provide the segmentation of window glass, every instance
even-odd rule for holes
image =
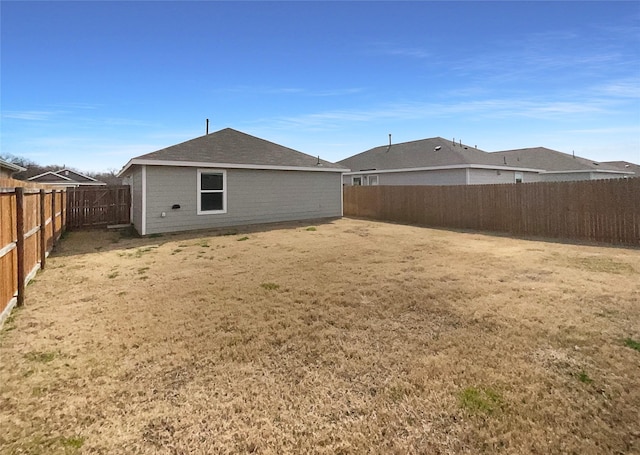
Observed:
[[[223,204],[223,193],[201,193],[201,211],[205,211],[222,210],[224,209]]]
[[[523,174],[520,172],[516,172],[515,175],[515,183],[522,183],[523,181]]]
[[[362,185],[362,181],[361,177],[353,177],[352,180],[353,185],[358,186]]]
[[[201,176],[201,190],[223,190],[223,178],[222,174],[206,174],[202,173]]]
[[[227,208],[226,189],[226,171],[220,171],[198,170],[198,202],[197,213],[200,215],[226,213]]]
[[[369,185],[373,186],[378,185],[378,176],[376,175],[371,175],[373,176],[369,176]]]

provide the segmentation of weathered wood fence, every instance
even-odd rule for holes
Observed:
[[[14,305],[24,304],[25,287],[38,270],[45,268],[47,256],[64,230],[65,224],[66,190],[31,184],[9,179],[1,179],[0,184],[0,325],[8,315]]]
[[[572,182],[551,182],[504,185],[437,186],[348,186],[344,188],[344,215],[438,227],[503,232],[519,236],[534,236],[593,241],[640,246],[640,178]]]
[[[121,225],[130,223],[131,196],[128,184],[123,186],[87,187],[69,188],[67,194],[67,228],[71,230],[78,229],[86,229],[106,227],[110,225]]]

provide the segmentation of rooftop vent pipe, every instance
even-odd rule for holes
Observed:
[[[210,134],[209,133],[209,120],[207,117],[206,122],[206,135]]]
[[[390,149],[391,148],[392,140],[392,135],[393,134],[389,133],[389,144],[387,150],[388,153]]]

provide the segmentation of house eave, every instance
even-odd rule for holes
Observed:
[[[17,165],[13,163],[5,162],[3,161],[0,165],[1,168],[4,168],[9,170],[11,174],[26,171],[27,169],[21,166]]]
[[[576,170],[554,171],[542,171],[541,174],[568,174],[589,173],[601,173],[614,174],[633,175],[634,172],[627,171],[595,169],[591,169],[589,170]]]
[[[394,169],[379,169],[345,172],[344,175],[358,175],[371,174],[394,173],[428,171],[430,171],[464,169],[481,169],[513,171],[542,173],[544,171],[540,169],[503,166],[472,164],[462,164],[458,165],[431,166],[427,167],[406,168]]]
[[[185,167],[210,168],[239,169],[268,170],[302,171],[321,172],[334,172],[343,173],[349,169],[343,168],[325,168],[321,166],[313,167],[283,166],[255,164],[220,163],[204,162],[182,161],[156,160],[133,159],[129,161],[117,175],[119,177],[123,177],[132,166],[137,165],[160,166]]]

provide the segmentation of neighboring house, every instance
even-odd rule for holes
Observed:
[[[615,167],[620,170],[626,171],[634,173],[633,177],[640,177],[640,165],[625,161],[610,161],[602,163],[604,164]]]
[[[70,169],[65,168],[57,171],[50,171],[28,178],[28,181],[50,185],[70,187],[87,186],[104,186],[107,184]]]
[[[621,178],[632,176],[634,172],[622,170],[615,166],[541,147],[512,150],[489,153],[494,156],[499,157],[509,166],[520,166],[543,169],[540,175],[540,181],[571,181]]]
[[[4,160],[0,159],[0,178],[11,178],[14,173],[26,171],[26,169],[18,165],[4,161]]]
[[[347,170],[340,166],[271,142],[231,129],[225,129],[131,159],[118,174],[132,188],[132,223],[141,235],[169,232],[274,222],[338,217],[342,216],[342,195],[341,174]]]
[[[446,140],[440,137],[432,138],[377,147],[337,162],[352,171],[344,174],[343,183],[347,185],[465,185],[528,182],[538,181],[541,169],[524,165],[519,166],[507,165],[501,157],[458,142]]]

